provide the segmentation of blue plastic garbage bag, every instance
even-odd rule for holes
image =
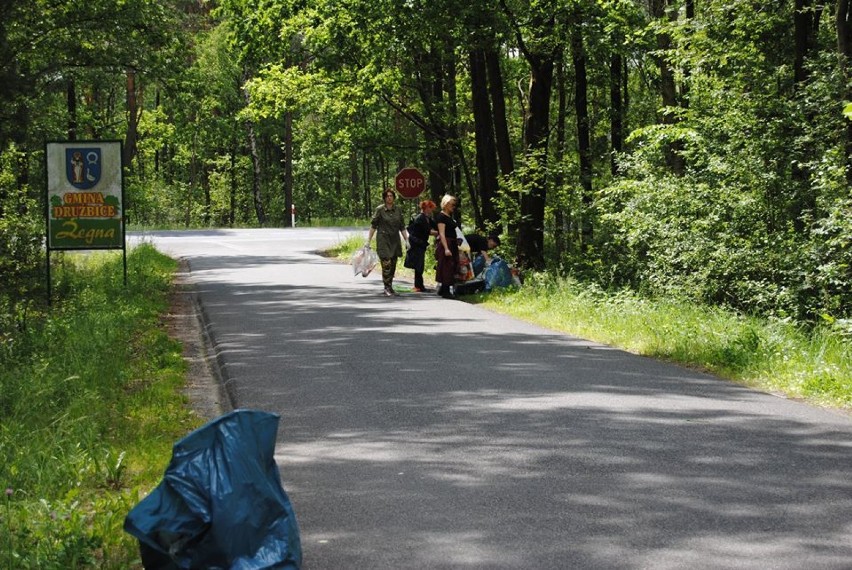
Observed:
[[[511,271],[507,263],[499,257],[493,257],[490,265],[486,268],[484,276],[485,284],[485,291],[490,291],[497,287],[507,287],[513,284]]]
[[[486,261],[484,256],[480,253],[473,259],[472,264],[472,268],[474,276],[479,276],[481,272],[485,269],[486,265]]]
[[[274,453],[279,416],[255,410],[236,410],[212,421],[174,444],[172,459],[159,486],[131,510],[125,520],[124,529],[139,540],[143,564],[148,570],[215,569],[254,570],[267,569],[298,570],[301,565],[301,549],[298,526],[290,500],[282,487]]]

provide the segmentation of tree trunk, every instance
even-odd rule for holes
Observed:
[[[154,171],[155,177],[159,177],[160,167],[160,148],[156,148],[154,152]],[[155,109],[159,109],[160,105],[160,90],[161,89],[157,88],[155,94]]]
[[[370,192],[370,182],[369,159],[366,153],[365,153],[362,159],[362,177],[365,214],[367,218],[371,218],[373,211]]]
[[[137,152],[138,114],[139,108],[137,96],[136,73],[134,69],[128,69],[126,73],[126,94],[127,116],[127,127],[124,145],[124,152],[123,163],[124,167],[130,169],[131,163]]]
[[[67,132],[68,140],[73,141],[77,140],[77,100],[76,87],[74,78],[69,78],[67,84],[67,100],[68,122],[68,128]]]
[[[425,144],[424,157],[426,166],[431,199],[440,201],[440,197],[447,192],[450,174],[449,166],[445,160],[445,155],[443,151],[444,141],[438,136],[428,131],[423,131]]]
[[[245,124],[247,132],[248,141],[253,170],[252,183],[252,199],[254,208],[258,223],[263,227],[266,223],[267,219],[262,200],[261,185],[261,167],[256,134],[254,124],[251,120],[247,120]],[[250,104],[250,96],[247,89],[243,87],[242,91],[247,108]],[[248,78],[248,74],[245,70],[243,86]]]
[[[610,164],[612,176],[617,176],[619,174],[617,156],[623,151],[623,141],[624,137],[623,128],[623,120],[624,114],[622,106],[622,92],[621,94],[623,61],[621,55],[617,53],[612,53],[610,59],[610,123],[611,157]]]
[[[422,86],[420,92],[431,128],[424,131],[424,136],[426,143],[426,160],[429,176],[430,193],[433,200],[439,201],[441,196],[453,191],[452,161],[448,138],[452,137],[452,115],[447,115],[444,108],[447,103],[454,103],[450,98],[450,91],[455,87],[455,59],[447,45],[443,49],[431,48],[424,64],[430,71],[427,76],[428,84]]]
[[[528,28],[534,31],[534,45],[526,41],[519,21],[505,0],[500,0],[501,6],[515,32],[518,47],[529,65],[530,79],[528,94],[529,102],[524,122],[523,144],[525,153],[525,173],[522,179],[522,190],[519,197],[520,215],[516,220],[510,220],[510,232],[516,232],[516,255],[518,264],[522,267],[542,270],[545,264],[544,251],[544,228],[548,178],[546,174],[548,137],[550,126],[550,101],[553,83],[554,64],[559,52],[555,44],[556,30],[556,17],[554,13],[546,14],[540,10],[532,10]]]
[[[667,59],[667,53],[671,48],[671,37],[666,33],[658,33],[656,38],[657,42],[657,47],[660,53],[657,57],[660,76],[660,86],[663,109],[662,124],[672,125],[677,122],[677,117],[672,112],[678,107],[677,92],[673,73]],[[672,172],[677,175],[682,175],[686,169],[679,144],[673,142],[668,144],[664,152],[667,165]],[[651,0],[650,4],[653,17],[659,19],[666,18],[666,0]]]
[[[362,216],[364,212],[362,208],[360,197],[360,185],[357,152],[354,147],[350,149],[349,156],[350,177],[351,199],[351,211],[353,216]]]
[[[621,77],[622,79],[622,90],[621,88],[623,102],[622,111],[622,133],[629,133],[629,127],[627,121],[628,112],[630,105],[629,80],[629,72],[626,58],[622,58],[623,64]]]
[[[838,0],[835,19],[838,41],[838,53],[839,65],[842,75],[845,79],[845,101],[852,101],[852,86],[850,80],[849,68],[852,57],[852,5],[849,0]],[[852,120],[846,119],[846,138],[845,142],[846,166],[846,177],[847,185],[852,189]]]
[[[469,54],[472,108],[474,120],[476,159],[480,202],[482,210],[483,221],[489,229],[499,220],[493,203],[498,187],[497,157],[487,83],[486,57],[484,51],[479,49],[473,49]]]
[[[201,177],[201,182],[204,198],[203,222],[206,227],[210,226],[211,219],[212,203],[209,179],[209,170],[206,165],[202,168]]]
[[[452,194],[458,196],[462,186],[462,179],[464,175],[464,158],[463,154],[454,160],[454,151],[459,138],[458,123],[457,74],[457,60],[455,54],[455,46],[453,40],[447,39],[445,43],[445,56],[443,60],[446,95],[448,114],[446,125],[445,139],[442,143],[441,149],[443,161],[447,166],[446,174],[449,186],[448,191]]]
[[[691,69],[687,67],[683,71],[683,81],[681,85],[680,102],[681,107],[685,109],[689,108],[689,92],[691,76]],[[695,16],[695,5],[693,0],[686,0],[685,5],[685,13],[687,21],[691,24],[694,20]]]
[[[658,62],[660,77],[661,94],[663,106],[667,108],[672,109],[678,106],[676,85],[674,79],[674,75],[667,59],[666,52],[671,49],[671,37],[666,33],[659,33],[657,36],[657,47],[662,52],[658,57]],[[676,121],[670,113],[665,113],[663,120],[665,124],[672,124]],[[665,17],[665,9],[663,0],[655,0],[655,3],[661,6],[660,18]]]
[[[512,148],[506,113],[504,85],[500,61],[500,52],[495,48],[491,48],[485,51],[488,84],[489,88],[497,154],[502,175],[507,176],[513,172],[514,166]]]
[[[552,90],[554,63],[554,56],[550,54],[529,54],[528,60],[530,67],[529,108],[525,123],[525,139],[524,144],[529,162],[540,162],[543,167],[547,162],[547,146],[550,117],[550,98]],[[520,206],[521,219],[518,226],[517,251],[518,261],[521,266],[536,269],[544,269],[544,227],[547,181],[542,168],[532,168],[525,181],[526,191],[521,195]]]
[[[812,10],[813,0],[794,0],[794,60],[793,64],[795,85],[799,85],[807,80],[809,73],[805,65],[808,53],[812,46],[812,32],[814,24],[814,14]]]
[[[564,50],[560,50],[556,65],[557,98],[558,102],[556,126],[556,138],[554,162],[557,166],[557,173],[554,179],[554,186],[558,192],[565,183],[564,171],[562,165],[564,159],[566,142],[567,96],[564,63]],[[568,223],[568,217],[565,211],[565,204],[562,200],[555,205],[554,217],[555,225],[554,230],[557,260],[561,258],[566,250],[566,239]]]
[[[815,43],[815,30],[818,24],[813,0],[794,0],[794,55],[793,62],[794,90],[799,92],[810,76],[806,63]],[[793,198],[787,205],[787,216],[792,221],[797,232],[806,232],[808,225],[802,218],[806,211],[815,209],[816,197],[812,191],[810,179],[811,173],[806,164],[813,159],[810,149],[805,148],[800,151],[791,153],[791,170]],[[805,124],[812,124],[815,114],[809,110],[805,114]],[[803,132],[803,124],[793,125],[794,137]]]
[[[238,186],[236,168],[237,144],[234,142],[230,151],[230,191],[229,202],[228,223],[229,227],[233,227],[235,222],[236,199]]]
[[[588,110],[588,86],[586,66],[586,58],[580,26],[575,26],[571,39],[572,56],[575,75],[575,109],[577,125],[578,147],[580,166],[580,178],[583,208],[581,221],[582,241],[581,246],[584,252],[591,244],[592,232],[591,218],[593,200],[592,191],[592,157],[590,137],[590,122]]]
[[[382,183],[383,188],[392,188],[394,181],[390,173],[387,160],[383,152],[379,151],[378,157],[383,185]]]
[[[284,227],[292,227],[291,209],[293,205],[293,112],[287,111],[284,117],[284,139],[283,143],[284,159],[284,178],[283,183],[285,210],[284,214],[285,220]]]

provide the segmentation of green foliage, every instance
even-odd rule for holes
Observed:
[[[602,254],[611,259],[615,284],[628,283],[653,295],[664,297],[673,295],[713,304],[726,304],[736,308],[774,312],[795,311],[797,307],[797,258],[789,253],[796,250],[796,246],[768,233],[761,215],[760,198],[709,186],[688,178],[668,177],[645,182],[627,181],[608,189],[600,203],[602,228],[610,238],[603,246]]]
[[[116,138],[128,135],[125,100],[128,68],[134,70],[140,104],[137,149],[126,178],[128,220],[136,227],[201,227],[258,225],[261,210],[271,225],[288,224],[290,203],[296,203],[298,225],[368,216],[399,165],[417,164],[430,172],[430,182],[460,196],[465,226],[473,224],[473,199],[479,195],[468,54],[493,48],[499,55],[514,172],[500,180],[499,223],[506,253],[524,250],[521,232],[543,238],[546,267],[570,272],[608,288],[630,287],[649,296],[675,295],[745,311],[812,323],[849,318],[851,292],[848,164],[849,64],[837,54],[836,28],[827,9],[817,8],[806,53],[795,53],[793,3],[760,4],[717,0],[696,3],[694,18],[681,7],[662,16],[630,1],[452,2],[233,0],[189,6],[182,2],[96,1],[86,4],[10,1],[0,28],[0,140],[3,150],[0,225],[12,236],[4,267],[14,279],[0,285],[2,334],[22,325],[39,304],[39,234],[34,195],[42,176],[42,141],[66,137],[74,124],[79,137]],[[546,146],[533,153],[524,148],[531,108],[528,86],[535,57],[553,57],[555,63]],[[591,196],[580,183],[576,109],[574,39],[581,40],[586,71],[592,169]],[[625,139],[616,174],[610,168],[613,145],[612,55],[622,57],[621,107]],[[543,221],[538,208],[522,213],[521,202],[532,194],[546,197]],[[674,92],[662,109],[663,64],[672,74]],[[69,88],[76,91],[76,111],[68,101]],[[672,168],[675,156],[683,160],[684,170]]]
[[[62,294],[48,314],[31,323],[27,333],[15,343],[3,342],[0,375],[0,486],[14,491],[6,500],[6,511],[0,515],[0,552],[14,561],[14,568],[127,568],[137,555],[135,541],[120,531],[124,516],[140,496],[139,487],[151,488],[168,459],[171,442],[193,425],[176,390],[184,370],[179,346],[168,338],[159,323],[176,263],[144,245],[131,251],[128,260],[128,286],[123,287],[121,254],[67,255],[56,271]]]
[[[499,189],[499,194],[496,206],[502,223],[514,227],[523,220],[519,206],[522,197],[530,194],[537,181],[544,180],[546,191],[550,192],[554,190],[553,184],[547,184],[553,180],[555,175],[545,158],[543,151],[528,153],[517,160],[518,164],[511,175],[503,179]]]
[[[37,296],[43,294],[46,277],[42,244],[44,229],[43,215],[28,186],[19,184],[20,164],[25,156],[12,145],[0,153],[0,275],[4,276],[0,282],[0,346],[14,342],[13,335],[25,328],[31,312],[37,308]]]
[[[26,142],[34,148],[41,146],[45,140],[64,138],[68,134],[67,89],[73,82],[80,95],[79,112],[75,118],[80,135],[86,132],[89,138],[115,138],[124,134],[118,127],[122,126],[124,110],[115,108],[115,97],[124,98],[122,82],[129,68],[142,75],[163,76],[175,63],[175,58],[182,50],[181,41],[174,32],[179,29],[180,13],[177,1],[150,2],[143,0],[64,2],[10,0],[4,3],[3,24],[0,28],[0,99],[0,148],[5,148],[9,141]]]
[[[746,4],[711,2],[703,4],[696,21],[676,20],[665,24],[674,46],[664,55],[683,73],[681,80],[688,93],[688,104],[677,108],[675,124],[657,124],[635,129],[629,140],[630,152],[621,158],[622,175],[598,193],[595,256],[608,271],[599,271],[595,278],[606,286],[629,286],[653,296],[678,296],[713,305],[724,305],[743,311],[816,323],[824,313],[840,319],[849,317],[852,275],[849,271],[848,244],[852,236],[847,222],[849,190],[844,173],[845,124],[836,101],[842,100],[844,85],[830,39],[822,36],[806,61],[809,81],[793,85],[791,43],[781,39],[790,33],[792,14],[787,6],[755,11]],[[681,176],[671,172],[666,152],[673,147],[683,156],[687,169]],[[573,265],[588,265],[588,260],[578,260]]]
[[[812,270],[807,277],[807,283],[814,298],[814,313],[832,315],[832,320],[836,318],[849,318],[852,304],[852,197],[831,202],[825,216],[816,222],[812,232],[812,241],[808,250],[809,257],[806,261]],[[842,169],[837,173],[842,177]]]

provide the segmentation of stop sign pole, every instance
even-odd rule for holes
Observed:
[[[402,197],[410,199],[415,199],[425,190],[426,182],[424,175],[416,168],[412,167],[407,167],[402,169],[396,174],[395,181],[396,190]]]

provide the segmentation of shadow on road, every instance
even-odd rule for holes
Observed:
[[[849,568],[852,560],[852,431],[846,417],[758,393],[696,372],[525,325],[465,304],[413,294],[390,300],[379,296],[380,282],[233,285],[225,278],[205,278],[206,260],[192,263],[229,388],[238,406],[282,412],[278,459],[302,526],[307,569],[358,568]],[[211,258],[209,267],[250,271],[274,264],[321,265],[335,262],[316,257]]]

